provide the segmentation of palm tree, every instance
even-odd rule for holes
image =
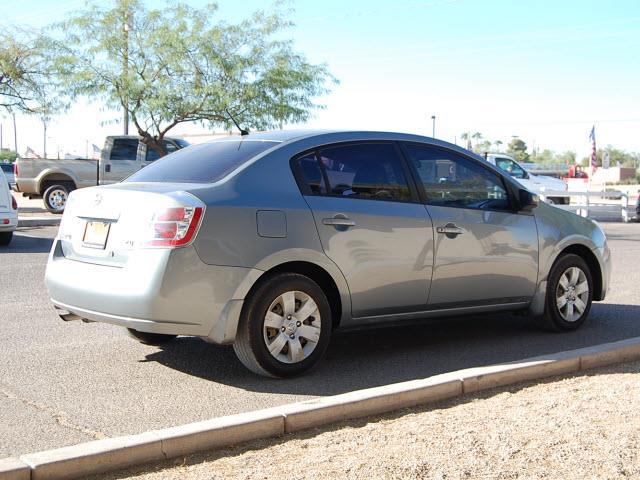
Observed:
[[[500,148],[503,143],[502,141],[498,140],[497,139],[494,143],[495,146],[498,153],[500,152]]]

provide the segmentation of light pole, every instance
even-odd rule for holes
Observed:
[[[436,116],[434,115],[431,116],[432,122],[432,138],[435,138],[435,128]]]

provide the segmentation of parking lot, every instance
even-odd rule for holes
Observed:
[[[294,380],[271,380],[252,375],[238,362],[231,347],[214,346],[195,338],[183,337],[163,348],[144,346],[130,339],[122,328],[101,324],[65,323],[59,320],[48,300],[43,280],[47,254],[56,231],[54,227],[19,229],[10,247],[0,251],[0,310],[2,369],[0,388],[2,419],[0,423],[0,458],[118,435],[129,434],[326,395],[424,377],[452,370],[507,361],[633,337],[640,336],[640,274],[636,263],[640,253],[640,224],[607,223],[605,227],[613,254],[613,274],[607,302],[594,304],[588,323],[578,331],[562,335],[538,332],[524,317],[504,315],[451,319],[400,328],[335,334],[325,361],[311,373]]]

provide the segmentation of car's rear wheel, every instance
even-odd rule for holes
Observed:
[[[1,232],[0,235],[0,246],[5,246],[9,245],[11,241],[13,236],[13,232]]]
[[[46,209],[50,212],[56,214],[63,214],[69,191],[64,185],[56,184],[48,187],[43,194],[43,198]]]
[[[165,344],[175,339],[177,335],[143,332],[133,329],[127,327],[128,334],[133,338],[139,341],[144,344],[149,345],[153,345],[155,346]]]
[[[329,343],[332,324],[331,308],[324,292],[313,280],[300,274],[286,273],[275,275],[266,279],[245,302],[234,344],[234,349],[239,359],[249,370],[261,375],[275,377],[291,377],[306,371],[315,366],[323,356]]]
[[[573,254],[566,254],[559,258],[552,267],[548,280],[545,307],[545,311],[540,321],[542,327],[554,331],[570,331],[579,328],[585,321],[588,316],[591,307],[593,296],[593,281],[589,267],[581,257]]]

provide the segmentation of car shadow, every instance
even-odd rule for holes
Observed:
[[[29,236],[28,233],[30,229],[28,228],[20,228],[19,231],[14,232],[13,239],[9,245],[0,247],[0,255],[4,253],[48,253],[51,249],[53,242],[52,238]]]
[[[190,375],[255,392],[324,396],[399,382],[423,378],[442,373],[473,367],[506,362],[640,336],[640,305],[594,304],[588,321],[578,331],[558,334],[539,331],[527,317],[508,315],[488,315],[427,321],[423,324],[335,333],[325,358],[315,370],[294,379],[276,380],[259,377],[247,371],[236,358],[232,347],[213,345],[194,337],[181,337],[146,356],[146,361],[153,361]]]

